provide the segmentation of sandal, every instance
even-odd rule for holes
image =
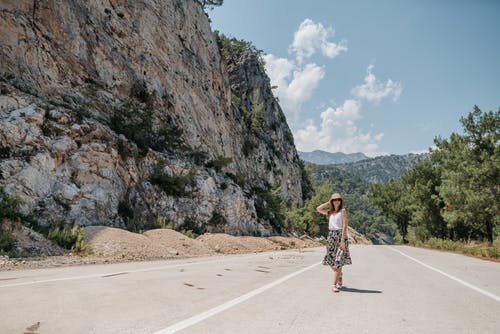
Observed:
[[[337,287],[336,285],[332,285],[332,290],[334,293],[338,293],[340,291]]]

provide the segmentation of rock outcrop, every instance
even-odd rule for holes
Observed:
[[[257,56],[251,52],[242,51],[229,60],[222,57],[206,16],[198,2],[193,0],[161,0],[49,1],[4,0],[0,4],[0,184],[8,194],[18,197],[20,211],[45,226],[58,222],[86,225],[102,225],[140,229],[153,221],[167,221],[175,225],[238,235],[269,235],[279,233],[280,229],[262,211],[268,205],[263,195],[271,185],[278,187],[281,198],[300,204],[302,200],[301,173],[298,156],[288,127]]]

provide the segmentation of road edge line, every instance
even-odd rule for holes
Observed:
[[[404,256],[425,267],[443,275],[463,285],[484,295],[493,299],[498,302],[500,302],[500,297],[494,294],[484,290],[467,282],[460,279],[444,272],[442,270],[438,269],[426,264],[425,263],[410,256],[390,246],[387,246],[389,249],[395,252],[399,253]]]

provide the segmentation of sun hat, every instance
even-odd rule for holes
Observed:
[[[336,193],[334,193],[333,195],[332,193],[330,200],[339,199],[343,200],[342,199],[342,198],[340,194]]]

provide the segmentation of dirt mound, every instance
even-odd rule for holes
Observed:
[[[206,244],[218,253],[230,254],[254,252],[259,252],[288,249],[293,248],[318,247],[322,246],[322,244],[318,242],[310,240],[303,240],[293,237],[263,237],[241,236],[237,237],[222,233],[208,233],[198,237],[197,239]]]
[[[211,249],[218,253],[229,254],[247,253],[253,251],[250,247],[246,245],[237,237],[222,233],[207,233],[200,236],[195,240],[197,240],[207,245]]]
[[[238,237],[244,244],[249,246],[252,249],[257,252],[260,252],[277,250],[281,249],[279,245],[278,245],[273,241],[268,238],[259,237],[247,236],[240,236],[242,237]]]
[[[147,237],[156,249],[165,249],[165,251],[173,253],[180,256],[207,256],[215,254],[213,250],[199,240],[192,239],[180,233],[170,229],[156,229],[147,231],[143,235]]]
[[[280,245],[280,249],[296,248],[317,247],[322,246],[322,244],[309,240],[304,240],[294,237],[290,237],[274,236],[267,239],[269,239],[279,245]]]
[[[133,233],[120,229],[101,226],[90,226],[84,228],[84,236],[86,243],[92,247],[94,255],[113,258],[134,259],[146,256],[150,249],[148,238],[141,234]]]
[[[94,255],[116,259],[133,260],[156,259],[165,258],[197,256],[215,254],[212,250],[204,245],[200,242],[189,238],[176,231],[165,229],[147,231],[143,234],[134,233],[120,229],[100,226],[92,226],[84,228],[85,239],[88,245],[92,246]]]

